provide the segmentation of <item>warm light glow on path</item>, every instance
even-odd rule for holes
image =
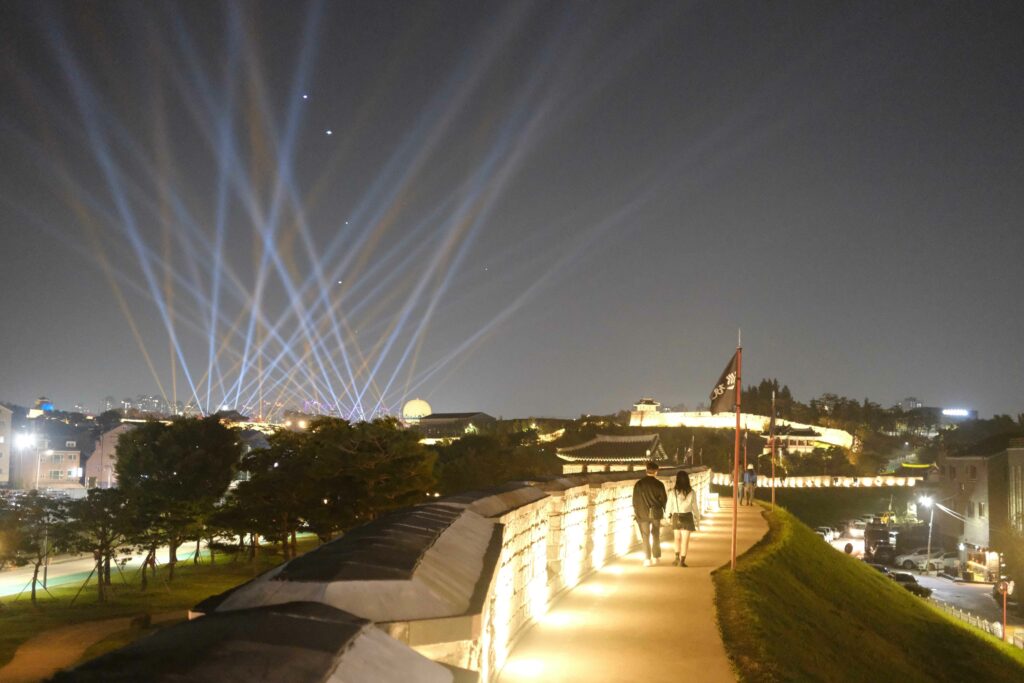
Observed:
[[[499,679],[503,683],[516,683],[524,681],[578,681],[588,683],[640,681],[647,683],[689,681],[735,681],[716,625],[711,572],[729,561],[731,500],[722,499],[720,511],[707,513],[701,531],[692,536],[686,568],[672,567],[673,551],[670,528],[663,529],[661,564],[650,568],[643,567],[640,553],[632,553],[595,572],[553,605],[540,623],[530,628],[513,648]],[[738,552],[745,552],[769,530],[759,507],[739,507]]]

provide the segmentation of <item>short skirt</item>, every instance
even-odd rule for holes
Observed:
[[[672,513],[672,528],[675,530],[684,530],[695,531],[695,525],[694,518],[692,513]]]

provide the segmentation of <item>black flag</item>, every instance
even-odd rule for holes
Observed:
[[[736,405],[737,355],[735,353],[716,384],[709,397],[710,401],[710,412],[713,414],[735,410]]]

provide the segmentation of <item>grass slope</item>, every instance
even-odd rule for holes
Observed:
[[[863,563],[835,551],[784,509],[768,514],[770,534],[738,560],[736,573],[723,567],[714,573],[719,621],[727,650],[741,681],[988,681],[1024,681],[1024,653],[951,619]]]
[[[72,624],[148,613],[153,614],[187,609],[204,599],[238,585],[279,564],[284,558],[269,548],[263,548],[251,564],[243,559],[235,561],[221,555],[213,566],[205,562],[194,566],[191,561],[179,563],[172,582],[164,584],[165,569],[161,569],[157,579],[151,582],[147,592],[139,591],[137,571],[125,572],[124,580],[115,573],[112,579],[111,596],[107,603],[97,603],[95,576],[78,597],[74,605],[69,604],[82,583],[50,588],[50,595],[40,589],[37,606],[33,606],[25,594],[18,599],[6,598],[0,605],[0,667],[9,662],[20,645],[29,639],[48,630]],[[120,635],[123,644],[146,633],[142,628]],[[315,539],[301,538],[298,551],[302,552],[316,546]]]

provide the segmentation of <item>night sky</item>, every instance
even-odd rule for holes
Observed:
[[[929,405],[974,407],[984,414],[1024,411],[1024,280],[1024,3],[557,2],[63,3],[0,3],[0,399],[28,404],[38,395],[96,410],[103,395],[163,394],[207,408],[251,406],[260,398],[299,407],[314,401],[356,418],[397,409],[406,398],[425,397],[437,411],[483,410],[497,416],[574,415],[621,410],[643,395],[692,408],[705,398],[743,330],[744,378],[778,377],[803,401],[827,391],[889,404],[914,395]]]

